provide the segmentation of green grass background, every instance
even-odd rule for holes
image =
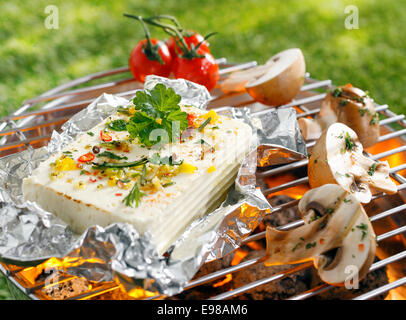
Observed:
[[[406,113],[406,97],[404,93],[406,66],[406,45],[405,36],[406,2],[397,0],[355,0],[347,1],[295,0],[273,1],[269,0],[221,1],[175,0],[123,1],[80,0],[75,1],[45,0],[28,1],[18,0],[10,1],[0,0],[0,116],[6,115],[18,108],[24,99],[28,99],[69,80],[91,73],[126,65],[130,50],[143,36],[142,29],[138,23],[122,16],[124,12],[148,16],[155,14],[173,14],[185,26],[205,34],[214,31],[219,33],[210,39],[212,52],[215,57],[224,57],[233,62],[255,60],[261,63],[277,52],[292,47],[301,47],[306,59],[307,71],[316,79],[332,79],[335,84],[351,83],[367,90],[378,103],[387,103],[396,113]],[[59,15],[59,30],[45,29],[45,8],[51,4],[57,6]],[[344,10],[347,5],[356,5],[359,11],[359,29],[349,30],[345,28],[344,21],[348,15]],[[0,278],[0,299],[10,299],[7,289]],[[163,38],[163,33],[153,30],[153,36]]]

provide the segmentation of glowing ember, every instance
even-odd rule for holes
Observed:
[[[136,299],[144,299],[149,297],[153,297],[158,295],[158,292],[153,292],[149,291],[139,288],[135,288],[128,292],[128,294],[129,296]]]
[[[227,283],[231,281],[232,279],[232,274],[227,274],[223,280],[215,283],[213,285],[214,288],[222,286]]]

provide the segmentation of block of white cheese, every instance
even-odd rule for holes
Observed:
[[[45,210],[53,213],[69,224],[74,231],[80,233],[95,225],[105,226],[117,222],[131,223],[140,234],[146,232],[150,233],[159,253],[164,253],[194,219],[203,215],[217,205],[233,182],[242,161],[249,151],[252,132],[248,125],[240,121],[192,107],[181,106],[180,110],[187,113],[188,127],[182,131],[179,139],[159,146],[147,147],[126,130],[126,125],[134,114],[140,112],[132,107],[126,108],[109,117],[87,132],[80,135],[68,146],[39,165],[23,182],[23,193],[25,200],[35,201]]]

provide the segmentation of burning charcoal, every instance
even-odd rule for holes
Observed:
[[[273,213],[269,214],[264,217],[263,222],[265,226],[278,227],[301,219],[301,216],[298,211],[296,206]],[[289,202],[294,201],[295,199],[285,195],[277,195],[270,198],[269,197],[269,201],[272,207],[277,207]]]
[[[83,278],[75,278],[68,281],[62,282],[50,287],[45,288],[44,291],[46,295],[55,300],[63,300],[77,295],[85,292],[89,290],[89,284],[87,280]]]
[[[347,289],[344,287],[333,287],[317,295],[314,299],[317,300],[349,300],[382,286],[388,284],[388,279],[385,267],[368,273],[359,283],[359,289]],[[314,275],[313,273],[314,281],[313,287],[319,285],[323,283],[318,276],[316,271],[313,269]],[[374,300],[383,300],[387,296],[387,292],[384,293],[373,298],[370,299]]]
[[[167,298],[170,300],[176,300],[180,299],[185,300],[198,300],[207,299],[211,296],[213,296],[231,288],[229,279],[227,276],[207,283],[191,289],[187,290],[176,296]],[[200,278],[204,276],[231,266],[231,262],[234,256],[234,253],[230,253],[222,258],[209,262],[203,265],[195,276],[192,280]]]
[[[203,265],[198,272],[194,277],[194,279],[196,279],[208,274],[210,274],[216,271],[229,267],[234,256],[234,253],[230,253],[232,254],[228,254],[222,258],[209,262]]]
[[[247,300],[253,299],[258,300],[270,299],[277,300],[285,299],[307,290],[311,288],[311,270],[305,269],[294,273],[278,281],[273,281],[249,291],[237,297],[238,299]],[[269,277],[277,273],[294,267],[294,265],[286,265],[267,267],[262,263],[259,263],[255,265],[234,274],[232,282],[233,288],[237,288],[242,286],[264,278]],[[264,250],[250,252],[243,260],[244,261],[265,255]]]

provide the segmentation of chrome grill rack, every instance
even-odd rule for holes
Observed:
[[[97,73],[74,80],[46,92],[35,98],[24,101],[21,107],[11,115],[2,118],[0,126],[0,157],[24,150],[30,146],[36,148],[46,145],[50,138],[53,130],[59,130],[62,124],[74,114],[88,105],[103,92],[116,94],[125,97],[130,97],[143,86],[133,80],[126,66],[112,70]],[[368,155],[374,160],[398,158],[405,159],[404,163],[397,161],[395,166],[391,166],[390,176],[398,182],[398,196],[402,203],[383,210],[370,217],[373,224],[386,219],[391,219],[393,227],[377,236],[378,243],[394,237],[401,237],[405,250],[392,254],[374,263],[371,267],[370,272],[395,263],[406,263],[406,243],[405,239],[406,229],[406,193],[401,192],[406,188],[406,141],[402,140],[406,132],[405,115],[397,115],[391,111],[387,105],[375,105],[380,115],[381,134],[378,144],[380,148],[378,153],[368,150]],[[319,93],[333,87],[331,79],[320,81],[312,79],[307,73],[305,83],[297,97],[291,102],[279,108],[295,107],[298,118],[315,116],[319,111],[320,104],[326,93]],[[306,159],[258,172],[257,176],[264,195],[283,194],[291,188],[307,185],[308,179],[306,175],[296,178],[293,174],[289,181],[270,187],[264,182],[269,178],[289,174],[298,169],[305,169],[308,163]],[[50,299],[42,293],[46,285],[43,280],[33,284],[26,281],[24,274],[29,268],[21,267],[0,263],[0,271],[5,274],[11,285],[31,299]],[[224,95],[219,89],[214,89],[212,93],[213,98],[208,108],[250,107],[253,113],[260,115],[269,108],[256,102],[246,93]],[[240,295],[268,283],[278,281],[301,270],[314,267],[312,262],[307,262],[273,275],[221,293],[211,297],[212,301],[236,298]],[[239,271],[243,271],[252,266],[264,262],[263,256],[241,262],[236,265],[216,271],[191,281],[183,291],[191,290],[201,285],[209,283]],[[359,296],[354,299],[360,300],[369,299],[406,285],[406,274],[389,283]],[[119,289],[116,283],[104,283],[69,299],[91,299]],[[230,64],[224,58],[216,60],[220,66],[220,80],[231,72],[255,66],[255,61],[242,64]],[[332,288],[331,284],[323,284],[289,298],[295,300],[308,299]],[[273,213],[279,212],[297,205],[299,200],[294,200],[279,206],[275,207]],[[265,231],[248,236],[244,244],[265,238]],[[302,225],[304,221],[300,220],[281,226],[278,230],[288,230]],[[386,194],[377,192],[371,201],[388,198]],[[306,145],[310,152],[316,141],[308,141]],[[59,282],[68,281],[74,277],[66,275]],[[152,296],[148,299],[166,298],[162,296]]]

